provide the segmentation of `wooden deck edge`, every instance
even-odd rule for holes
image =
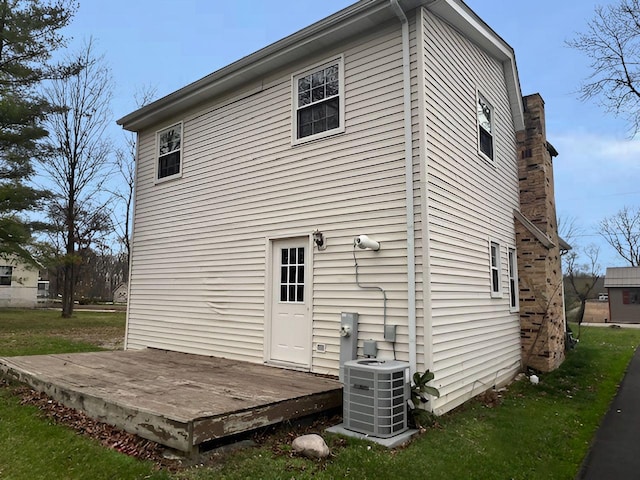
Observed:
[[[43,393],[66,406],[83,412],[90,417],[104,423],[112,425],[139,436],[184,452],[192,452],[193,443],[192,438],[192,422],[185,423],[169,419],[147,412],[114,404],[96,396],[86,394],[43,380],[32,374],[22,371],[6,362],[11,360],[0,358],[0,375],[9,379],[28,385],[35,390]]]
[[[193,447],[209,441],[279,423],[286,420],[298,418],[328,410],[342,406],[342,387],[334,390],[309,395],[276,403],[219,416],[198,419],[193,422]]]

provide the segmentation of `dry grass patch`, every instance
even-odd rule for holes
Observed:
[[[605,323],[609,316],[609,307],[608,302],[602,302],[595,300],[597,301],[588,301],[585,306],[585,311],[584,315],[583,322],[590,323]]]

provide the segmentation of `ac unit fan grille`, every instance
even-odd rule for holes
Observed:
[[[395,361],[381,362],[374,364],[364,364],[357,361],[345,362],[344,403],[344,424],[347,429],[377,437],[385,438],[393,436],[407,430],[407,410],[406,406],[409,390],[405,377],[405,372],[409,366],[405,363]]]

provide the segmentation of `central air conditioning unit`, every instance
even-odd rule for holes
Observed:
[[[394,436],[407,430],[407,401],[410,395],[409,376],[409,363],[392,360],[385,361],[372,359],[346,361],[344,364],[343,423],[346,429],[375,437],[385,438]]]

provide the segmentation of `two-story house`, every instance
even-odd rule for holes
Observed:
[[[119,119],[119,124],[137,134],[136,196],[126,344],[131,350],[149,347],[242,360],[333,375],[339,371],[341,312],[358,312],[359,356],[364,341],[375,341],[379,358],[405,360],[413,371],[433,370],[441,396],[431,407],[441,414],[488,388],[509,381],[524,365],[547,371],[562,362],[564,341],[561,282],[553,193],[552,148],[545,139],[543,102],[538,95],[522,98],[513,49],[460,0],[363,0]],[[362,249],[354,244],[362,234],[380,247]],[[530,196],[533,207],[521,207],[521,199]],[[532,188],[546,195],[539,206]]]

